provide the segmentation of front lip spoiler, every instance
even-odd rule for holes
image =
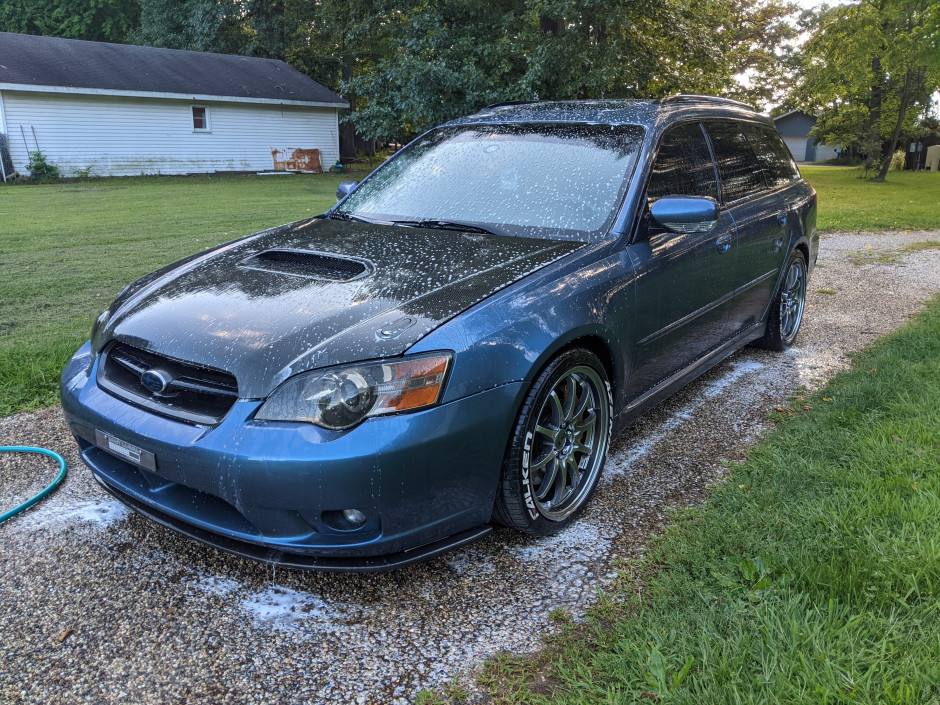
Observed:
[[[292,553],[226,537],[201,529],[162,512],[123,492],[106,481],[96,473],[91,473],[101,486],[120,501],[152,520],[186,536],[225,552],[269,564],[293,569],[329,572],[377,572],[390,570],[430,559],[457,548],[481,539],[493,531],[493,527],[487,524],[467,530],[446,538],[410,550],[380,556],[348,557],[333,558]]]

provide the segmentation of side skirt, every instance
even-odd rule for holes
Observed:
[[[644,413],[687,384],[724,360],[746,344],[761,337],[766,327],[766,320],[762,320],[749,327],[706,355],[661,382],[630,402],[614,417],[614,437],[618,434],[629,424]]]

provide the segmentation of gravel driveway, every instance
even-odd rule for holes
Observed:
[[[746,348],[633,425],[614,442],[599,492],[578,522],[556,537],[534,541],[501,529],[477,544],[428,563],[378,575],[334,575],[275,570],[200,546],[129,512],[102,491],[81,464],[58,408],[0,419],[0,445],[38,445],[64,453],[71,467],[67,480],[51,498],[0,526],[0,703],[372,703],[409,702],[418,689],[444,683],[501,650],[534,650],[550,626],[549,611],[559,607],[579,616],[611,575],[618,560],[640,557],[651,535],[661,530],[668,508],[702,502],[708,486],[725,473],[724,461],[739,459],[768,425],[768,414],[801,387],[816,387],[846,365],[846,355],[901,324],[940,288],[940,249],[900,255],[897,263],[880,263],[878,255],[912,242],[940,241],[940,231],[890,234],[845,234],[824,236],[819,264],[811,280],[805,322],[796,346],[783,355]],[[57,470],[48,459],[0,455],[0,500],[6,509],[47,483]]]

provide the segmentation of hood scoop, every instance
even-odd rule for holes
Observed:
[[[373,270],[367,262],[345,257],[311,251],[286,249],[271,249],[252,256],[240,262],[239,266],[247,268],[275,272],[289,275],[334,281],[350,281],[366,276]]]

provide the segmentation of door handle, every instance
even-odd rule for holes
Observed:
[[[719,252],[725,252],[729,250],[731,246],[731,234],[725,234],[717,238],[715,245]]]
[[[780,225],[786,225],[787,221],[787,214],[785,213],[781,213],[776,216],[777,220]]]

